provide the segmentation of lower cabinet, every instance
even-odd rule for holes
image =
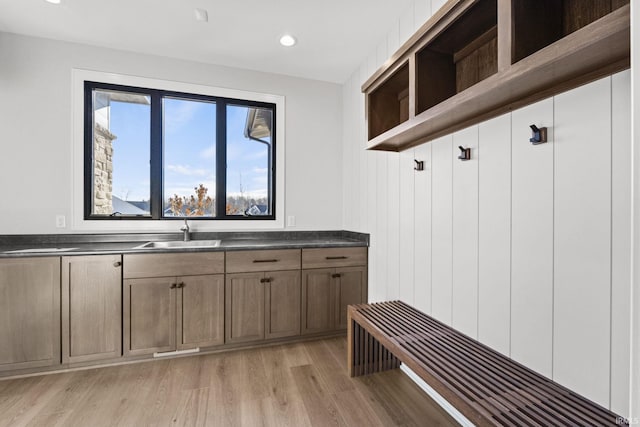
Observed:
[[[122,266],[121,255],[107,255],[62,257],[62,362],[68,363],[117,358],[122,355],[121,311],[122,303]]]
[[[140,355],[202,347],[220,345],[224,343],[223,325],[224,317],[224,274],[210,275],[128,279],[124,280],[124,329],[125,355]]]
[[[34,368],[53,366],[61,363],[60,354],[60,257],[55,257],[4,259],[0,260],[0,343],[0,371]]]
[[[226,331],[225,342],[230,343],[236,343],[294,336],[300,334],[300,270],[292,271],[277,271],[227,274],[226,283]]]
[[[336,330],[347,329],[347,305],[366,302],[367,267],[361,266],[359,267],[350,267],[315,269],[303,270],[302,293],[302,334],[309,334],[319,333]]]

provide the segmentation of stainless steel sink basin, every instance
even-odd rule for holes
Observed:
[[[151,241],[135,247],[134,249],[178,249],[201,248],[214,248],[220,246],[221,240],[192,240],[190,241]]]

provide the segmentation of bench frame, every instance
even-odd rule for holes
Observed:
[[[625,419],[593,402],[539,374],[452,328],[400,301],[352,305],[348,307],[347,357],[349,375],[353,377],[398,368],[402,362],[472,422],[478,426],[513,425],[595,425],[629,425]]]

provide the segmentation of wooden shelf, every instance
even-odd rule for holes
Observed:
[[[388,62],[388,66],[378,70],[362,87],[367,96],[367,115],[369,134],[368,149],[398,151],[420,144],[616,72],[630,67],[630,7],[625,0],[497,0],[478,0],[474,1],[451,1],[413,37]],[[376,125],[377,116],[372,114],[371,94],[388,84],[400,69],[409,75],[407,120],[386,121],[384,126]],[[539,23],[538,7],[544,11],[544,16],[555,16],[546,6],[556,8],[560,18],[542,26],[531,24],[528,19]],[[377,111],[383,111],[384,106],[377,104]]]

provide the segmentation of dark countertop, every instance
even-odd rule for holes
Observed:
[[[174,253],[251,250],[262,249],[288,249],[334,247],[366,247],[369,243],[369,234],[345,231],[280,231],[276,232],[215,232],[191,233],[191,240],[222,240],[219,247],[172,248],[151,248],[137,249],[136,247],[150,241],[165,241],[182,240],[182,233],[135,234],[71,234],[49,235],[0,235],[0,258],[54,256],[111,254],[118,253]]]

